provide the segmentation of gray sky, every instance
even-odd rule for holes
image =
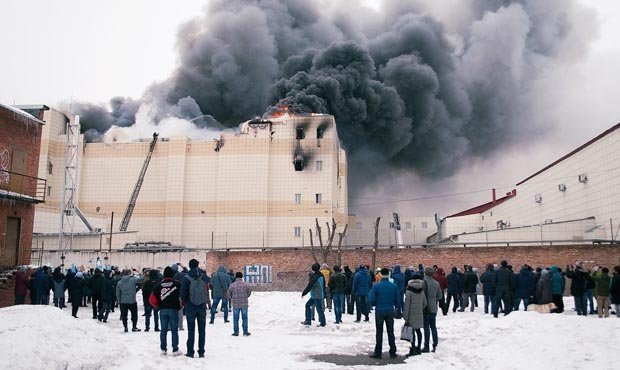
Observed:
[[[168,76],[176,64],[175,35],[179,25],[202,12],[205,0],[168,1],[164,0],[101,0],[95,1],[73,0],[4,0],[0,17],[0,44],[3,48],[3,56],[0,60],[0,102],[7,104],[27,104],[42,103],[53,106],[73,100],[93,102],[107,102],[112,96],[140,97],[147,86]],[[591,45],[590,53],[575,66],[566,71],[567,79],[557,88],[562,99],[547,103],[549,110],[562,124],[546,137],[523,150],[516,148],[509,149],[493,158],[473,163],[451,178],[433,186],[418,185],[418,196],[430,192],[457,192],[512,185],[537,170],[616,123],[620,121],[620,105],[616,102],[620,94],[620,73],[617,66],[620,59],[620,43],[616,40],[620,32],[620,6],[616,0],[580,0],[583,4],[595,10],[598,15],[599,38]],[[477,197],[467,196],[461,201],[457,200],[448,208],[457,210],[488,198],[488,193]],[[440,206],[416,203],[401,206],[405,209],[422,209],[425,214]],[[400,199],[393,187],[384,195],[373,193],[374,198]],[[403,189],[411,185],[404,184]]]

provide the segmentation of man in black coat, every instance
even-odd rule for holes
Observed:
[[[495,312],[497,303],[496,300],[496,288],[494,278],[495,273],[493,264],[487,264],[485,272],[480,276],[480,281],[483,285],[482,291],[484,296],[484,313],[487,314],[489,313],[489,302],[491,305],[491,312]]]
[[[573,269],[574,266],[567,266],[567,270],[565,276],[572,280],[571,285],[570,291],[572,296],[574,297],[575,307],[578,315],[587,316],[587,304],[585,294],[586,278],[586,274],[583,270],[581,266],[577,266],[577,267]]]
[[[508,315],[512,310],[512,294],[514,287],[513,273],[508,268],[507,261],[503,260],[501,263],[501,267],[495,272],[494,281],[496,288],[496,304],[493,313],[494,317],[498,317],[499,302],[503,302],[504,311],[504,315]]]
[[[95,271],[94,275],[88,282],[88,286],[91,292],[92,301],[91,299],[92,306],[92,310],[93,314],[92,319],[98,319],[98,313],[101,309],[101,289],[103,280],[103,276],[101,271],[98,267]]]
[[[475,308],[476,291],[476,287],[478,283],[478,278],[476,274],[472,271],[472,266],[466,266],[467,270],[464,275],[463,290],[463,303],[459,311],[463,312],[468,305],[471,304],[470,312],[473,312]]]
[[[344,271],[343,274],[346,278],[346,285],[344,293],[345,295],[344,297],[345,309],[343,309],[343,313],[346,312],[351,315],[353,315],[354,311],[352,296],[352,284],[353,274],[348,265],[343,266]]]

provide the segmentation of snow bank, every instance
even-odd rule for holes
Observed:
[[[76,319],[70,315],[70,311],[66,309],[62,311],[52,306],[42,306],[22,305],[0,309],[0,346],[3,350],[2,363],[2,369],[103,369],[108,368],[127,356],[127,351],[111,333],[110,329],[102,325],[98,324],[96,320]],[[91,312],[89,306],[88,310],[83,308],[83,315]]]
[[[305,299],[297,292],[255,292],[250,296],[249,321],[250,337],[232,337],[232,323],[224,323],[222,313],[218,312],[214,325],[207,324],[206,359],[165,356],[159,354],[159,332],[123,333],[118,311],[111,313],[107,324],[100,324],[90,318],[91,308],[80,308],[78,320],[73,319],[67,309],[61,311],[52,307],[25,306],[0,309],[0,346],[3,352],[2,368],[50,369],[169,369],[173,368],[202,369],[292,369],[296,370],[345,369],[386,369],[376,363],[388,364],[390,369],[422,368],[426,370],[467,369],[594,369],[599,370],[616,369],[620,356],[617,346],[620,341],[620,318],[599,319],[594,315],[583,317],[574,314],[572,299],[565,298],[566,314],[542,314],[519,311],[497,319],[483,313],[483,307],[478,307],[474,313],[466,312],[437,317],[439,344],[436,352],[390,362],[390,360],[370,361],[367,355],[373,350],[375,334],[373,313],[369,323],[354,323],[355,316],[343,315],[344,324],[334,325],[334,313],[326,312],[327,327],[303,326]],[[408,353],[409,343],[397,339],[398,355],[403,356]],[[179,332],[180,351],[186,352],[187,330]],[[396,319],[395,329],[397,336],[404,321]],[[388,349],[387,336],[384,335],[383,351],[386,358]],[[144,329],[144,318],[139,316],[139,327]]]

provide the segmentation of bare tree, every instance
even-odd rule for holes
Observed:
[[[374,272],[376,268],[376,252],[378,244],[378,235],[379,225],[381,217],[377,217],[375,225],[375,234],[374,243],[372,251],[372,271]]]
[[[333,249],[332,248],[333,240],[335,236],[336,232],[337,224],[332,217],[332,222],[331,226],[328,221],[326,223],[328,235],[327,243],[324,245],[322,234],[322,230],[319,225],[318,218],[315,218],[316,226],[316,230],[319,241],[319,245],[321,256],[321,263],[326,263],[329,257],[333,257],[332,254]],[[318,263],[313,242],[312,233],[312,229],[309,229],[310,236],[310,240],[312,255],[313,259]]]
[[[342,252],[341,248],[342,242],[346,234],[348,228],[348,224],[345,224],[345,225],[344,229],[342,233],[339,233],[338,249],[337,264],[340,266],[342,266]]]

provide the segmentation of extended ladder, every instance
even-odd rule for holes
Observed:
[[[128,206],[121,222],[120,231],[126,231],[136,204],[136,201],[140,191],[151,157],[158,137],[158,133],[153,133],[153,139],[150,144],[148,153],[139,176],[136,184],[130,199]]]

